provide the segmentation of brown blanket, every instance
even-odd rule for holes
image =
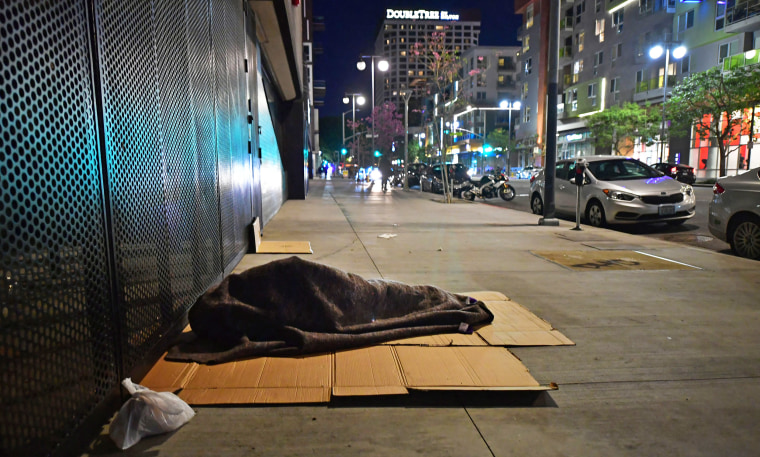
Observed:
[[[439,333],[472,332],[472,326],[490,323],[494,317],[482,302],[428,285],[410,285],[384,280],[366,280],[357,275],[296,257],[290,257],[250,269],[240,274],[232,274],[199,298],[188,313],[192,332],[186,340],[170,349],[167,359],[211,364],[261,356],[285,356],[332,351],[375,344],[395,339]]]

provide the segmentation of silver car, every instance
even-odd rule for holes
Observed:
[[[610,224],[627,224],[665,222],[672,225],[679,225],[694,216],[696,203],[693,188],[664,175],[651,167],[635,159],[619,156],[586,156],[585,182],[581,194],[581,212],[589,224],[600,227]],[[575,158],[557,161],[555,180],[555,209],[558,214],[576,215],[577,189],[574,183],[576,162]],[[531,209],[536,214],[543,214],[545,177],[543,170],[531,181]]]
[[[755,168],[740,175],[718,179],[713,188],[713,199],[709,205],[709,211],[708,226],[711,233],[718,238],[729,243],[733,251],[739,256],[754,259],[760,259],[760,168]]]

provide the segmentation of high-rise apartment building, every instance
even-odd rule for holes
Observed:
[[[718,2],[707,0],[582,0],[560,2],[558,94],[546,95],[549,31],[549,0],[518,0],[515,5],[517,13],[523,14],[523,25],[518,36],[523,46],[520,77],[522,96],[521,122],[515,134],[525,150],[533,152],[537,163],[541,164],[545,137],[545,111],[548,103],[558,102],[557,152],[558,158],[609,152],[596,150],[584,120],[587,116],[625,102],[634,102],[660,109],[671,90],[684,76],[719,65],[727,58],[737,58],[758,48],[758,31],[760,27],[760,11],[752,13],[746,2]],[[713,153],[704,148],[696,155],[691,153],[698,147],[686,140],[672,139],[669,145],[656,144],[648,146],[638,143],[630,144],[624,153],[652,164],[661,159],[688,163],[696,168],[710,168],[715,159]],[[670,50],[683,44],[687,49],[686,55],[678,60],[673,54],[664,55],[656,59],[650,57],[649,50],[659,44]],[[748,3],[760,4],[757,0]]]
[[[387,9],[385,17],[375,41],[375,55],[381,56],[389,62],[389,69],[381,74],[375,73],[375,102],[391,101],[398,107],[403,107],[404,100],[400,93],[408,89],[415,80],[429,78],[431,74],[426,62],[410,54],[410,48],[417,42],[424,42],[433,32],[446,32],[445,43],[451,49],[457,52],[461,52],[478,45],[480,32],[480,10],[447,11],[405,10]]]

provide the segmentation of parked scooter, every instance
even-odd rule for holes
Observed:
[[[491,174],[484,175],[479,181],[470,181],[469,186],[461,191],[461,198],[472,201],[477,197],[483,199],[489,199],[498,196],[506,201],[512,200],[516,194],[515,190],[512,186],[508,184],[508,177],[503,173],[499,173],[495,175]]]

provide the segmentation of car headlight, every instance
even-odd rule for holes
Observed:
[[[607,189],[603,189],[604,194],[609,198],[615,200],[627,201],[631,201],[639,197],[636,195],[624,192]]]
[[[684,195],[691,196],[693,195],[693,187],[690,185],[684,185],[681,187],[681,191]]]

